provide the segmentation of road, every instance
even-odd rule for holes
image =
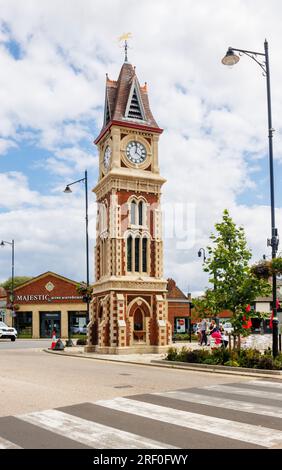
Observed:
[[[2,349],[3,350],[25,349],[43,348],[47,348],[50,347],[51,343],[51,339],[26,340],[22,339],[18,339],[14,342],[8,339],[1,339],[0,342],[0,353]]]
[[[1,349],[0,354],[0,397],[2,405],[0,412],[0,448],[129,448],[223,448],[282,448],[282,380],[258,380],[208,373],[167,369],[163,368],[61,356],[47,354],[38,349]]]

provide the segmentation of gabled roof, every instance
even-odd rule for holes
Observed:
[[[119,76],[117,81],[111,80],[106,76],[105,106],[103,127],[95,142],[97,144],[107,128],[114,124],[120,124],[127,126],[134,124],[142,127],[149,128],[158,132],[162,132],[155,120],[150,109],[146,82],[144,86],[140,86],[138,79],[135,72],[135,68],[128,62],[124,62],[121,68]],[[134,113],[134,108],[137,112]]]
[[[168,291],[167,298],[170,299],[183,299],[187,300],[187,296],[182,292],[180,288],[177,287],[176,282],[172,279],[168,279],[167,289]]]
[[[43,273],[33,278],[28,281],[21,284],[14,288],[14,292],[15,291],[33,283],[38,281],[40,279],[51,276],[55,277],[59,279],[75,285],[79,284],[79,283],[75,281],[60,275],[50,271]]]

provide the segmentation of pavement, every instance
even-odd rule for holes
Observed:
[[[154,360],[160,360],[165,359],[166,353],[143,354],[139,353],[135,354],[111,354],[89,353],[84,352],[84,346],[74,346],[69,348],[67,347],[62,351],[55,351],[47,349],[44,349],[44,351],[56,354],[87,358],[90,359],[103,360],[129,363],[138,364],[150,364]],[[178,349],[185,347],[192,349],[199,349],[203,347],[196,342],[188,343],[180,342],[178,343],[173,343],[168,349],[172,346]],[[206,349],[210,349],[209,347],[205,347]]]

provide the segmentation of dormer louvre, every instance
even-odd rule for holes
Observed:
[[[144,109],[141,98],[136,81],[134,80],[132,84],[128,99],[128,100],[125,113],[125,117],[129,119],[133,119],[146,120]]]

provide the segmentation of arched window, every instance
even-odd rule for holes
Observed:
[[[134,313],[134,330],[137,331],[142,331],[143,329],[143,316],[142,311],[138,308],[137,308]]]
[[[132,236],[130,235],[127,239],[127,271],[131,272],[132,270]]]
[[[143,225],[143,207],[144,205],[142,201],[140,201],[138,205],[138,223],[139,225]]]
[[[130,207],[131,212],[131,216],[130,221],[131,219],[131,224],[136,224],[136,206],[137,208],[136,202],[134,199],[131,203]]]
[[[147,272],[147,238],[143,238],[142,241],[142,272]]]
[[[138,238],[135,238],[135,271],[138,272],[139,272],[140,268],[140,261],[139,263],[140,255],[140,238],[136,237]]]

